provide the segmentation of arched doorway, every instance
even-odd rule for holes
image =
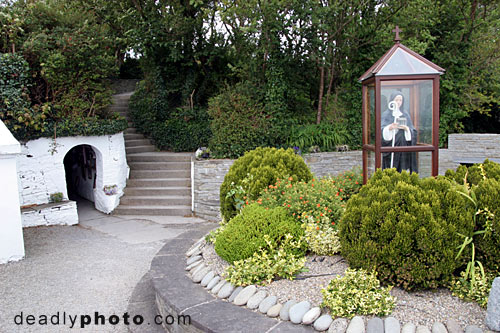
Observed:
[[[64,165],[66,176],[66,182],[68,195],[68,199],[77,201],[81,197],[95,203],[94,190],[96,187],[97,174],[96,167],[96,153],[91,145],[79,145],[74,147],[68,152],[64,158]]]

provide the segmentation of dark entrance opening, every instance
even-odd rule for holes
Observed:
[[[94,202],[94,190],[96,186],[96,179],[97,175],[96,170],[96,155],[94,149],[89,145],[79,145],[74,147],[68,152],[64,158],[64,164],[66,176],[66,182],[68,194],[68,198],[75,201],[80,198],[84,198],[90,201]]]

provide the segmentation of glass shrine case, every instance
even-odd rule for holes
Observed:
[[[445,71],[400,43],[399,30],[396,26],[396,36],[394,46],[383,55],[359,80],[362,84],[363,111],[363,178],[365,183],[371,174],[378,168],[395,168],[399,171],[406,170],[410,172],[418,172],[422,177],[437,176],[438,172],[439,116],[439,78]]]

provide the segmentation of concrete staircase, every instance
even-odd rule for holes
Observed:
[[[128,113],[128,105],[131,93],[113,95],[113,104],[110,109],[129,119],[129,127],[124,133],[127,161],[131,170],[124,196],[120,200],[120,204],[112,214],[119,215],[191,216],[191,153],[158,152],[148,139],[141,134],[137,133],[130,120]]]

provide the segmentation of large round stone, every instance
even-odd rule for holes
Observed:
[[[289,320],[289,311],[292,306],[298,303],[297,302],[296,300],[288,300],[283,306],[280,311],[280,319],[285,321]]]
[[[496,277],[493,281],[488,300],[487,306],[487,310],[485,322],[490,329],[494,331],[500,331],[500,277]]]
[[[292,306],[289,311],[290,321],[295,324],[300,324],[302,321],[303,316],[308,312],[311,306],[310,302],[306,301],[302,301]]]
[[[349,322],[346,318],[336,318],[332,323],[329,328],[328,333],[345,333],[348,326]]]
[[[431,332],[426,326],[420,325],[416,327],[416,333],[431,333]]]
[[[458,322],[452,319],[448,319],[445,324],[448,332],[451,333],[464,333],[464,330],[463,330]]]
[[[392,317],[387,317],[384,321],[384,327],[385,333],[400,333],[401,329],[400,323],[396,318]]]
[[[374,317],[367,322],[366,332],[369,333],[384,333],[384,327],[382,319],[378,318],[379,317]]]
[[[267,292],[262,290],[260,291],[259,291],[251,297],[248,301],[246,305],[249,309],[257,309],[262,301],[267,297]]]
[[[262,301],[259,306],[259,312],[266,314],[271,307],[276,304],[277,300],[277,297],[273,295],[271,296],[269,296]]]
[[[255,294],[257,290],[256,286],[252,285],[245,287],[235,298],[233,303],[240,306],[247,304],[248,300]]]
[[[211,271],[205,275],[201,281],[201,286],[206,287],[209,283],[215,276],[215,273],[212,271]]]
[[[274,305],[268,310],[267,315],[268,316],[274,318],[278,316],[279,316],[281,310],[283,306],[283,305],[279,303]]]
[[[448,331],[443,323],[439,322],[435,322],[432,327],[431,330],[432,333],[448,333]]]
[[[223,286],[217,294],[217,297],[223,299],[227,298],[231,295],[234,290],[234,286],[230,283],[229,282]]]
[[[208,283],[207,287],[206,285],[207,290],[211,290],[216,285],[220,282],[221,278],[220,276],[216,276]]]
[[[202,259],[203,258],[199,255],[195,255],[197,256],[190,257],[186,262],[186,266],[187,264],[188,266],[195,262],[196,262]]]
[[[226,281],[221,279],[218,284],[217,284],[211,289],[211,293],[215,295],[219,294],[218,293],[223,287],[227,282]]]
[[[194,274],[192,278],[193,282],[198,283],[200,283],[204,277],[208,274],[210,270],[208,267],[204,267],[204,268],[196,272],[198,273]]]
[[[237,296],[243,289],[243,287],[242,286],[238,286],[231,294],[231,295],[228,300],[229,302],[233,302],[234,300]]]
[[[415,333],[416,331],[416,326],[412,323],[406,323],[402,328],[401,333]]]
[[[318,319],[321,313],[321,309],[319,307],[315,307],[311,309],[304,314],[302,320],[302,324],[306,325],[310,325],[311,324],[317,319]]]
[[[347,328],[346,332],[349,333],[365,333],[365,327],[364,323],[363,318],[359,316],[356,316],[352,318]]]
[[[333,321],[332,317],[328,314],[325,314],[321,316],[314,322],[313,326],[316,331],[324,331],[328,330],[330,326]]]
[[[199,244],[194,246],[186,253],[187,258],[188,257],[192,257],[193,255],[197,255],[201,253],[201,244]]]
[[[200,260],[193,263],[187,266],[185,270],[188,271],[190,271],[194,269],[198,266],[203,264],[203,262],[200,258]]]

